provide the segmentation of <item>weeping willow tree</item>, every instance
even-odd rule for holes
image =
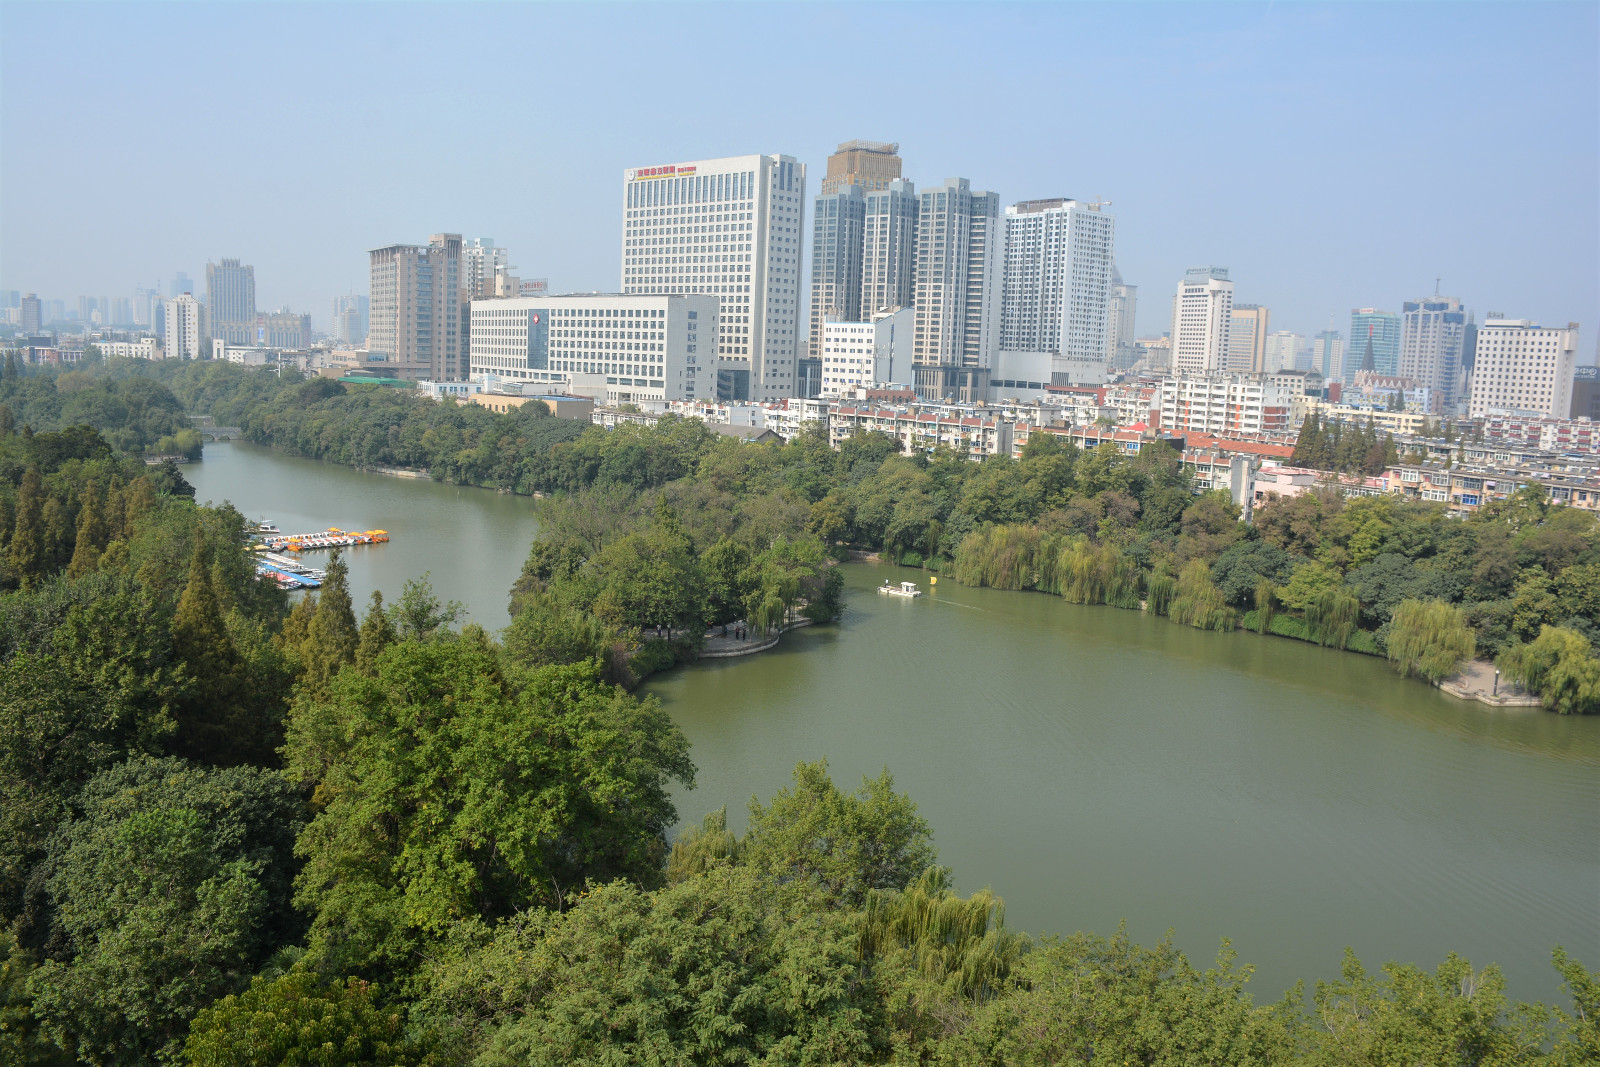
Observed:
[[[755,602],[748,619],[749,629],[755,636],[763,636],[776,629],[780,628],[784,621],[788,605],[779,591],[769,587],[763,593]]]
[[[1443,601],[1407,599],[1398,605],[1393,612],[1387,644],[1387,656],[1403,675],[1421,677],[1435,683],[1454,672],[1460,661],[1473,657],[1476,647],[1474,633],[1467,624],[1462,609]]]
[[[1207,630],[1230,631],[1235,628],[1237,620],[1236,612],[1227,602],[1224,595],[1211,580],[1209,566],[1202,560],[1191,560],[1180,572],[1167,612],[1172,621]]]
[[[1147,585],[1147,607],[1152,614],[1161,615],[1168,614],[1173,600],[1176,595],[1178,582],[1175,577],[1163,570],[1158,570],[1150,576]]]
[[[1345,649],[1351,636],[1356,630],[1360,613],[1360,601],[1356,594],[1344,587],[1331,587],[1313,596],[1305,610],[1305,620],[1312,639],[1323,646]]]
[[[667,883],[672,886],[691,879],[717,866],[734,864],[738,862],[739,840],[727,827],[726,811],[724,807],[706,815],[700,826],[690,828],[674,841],[666,863],[665,874]]]
[[[1254,594],[1256,613],[1257,632],[1264,634],[1269,632],[1271,620],[1275,610],[1275,586],[1269,578],[1262,576],[1257,579]]]
[[[972,532],[963,539],[957,551],[951,576],[961,584],[1011,590],[1019,590],[1036,586],[1040,574],[1039,559],[1043,534],[1036,526],[1005,525]]]
[[[1085,604],[1106,604],[1120,607],[1137,608],[1140,600],[1140,572],[1137,562],[1114,545],[1107,544],[1095,545],[1080,534],[1061,544],[1053,566],[1055,591],[1071,602]]]
[[[1545,707],[1562,714],[1600,714],[1600,661],[1594,658],[1590,641],[1575,630],[1545,625],[1534,642],[1513,645],[1501,654],[1495,663],[1506,675],[1539,695]]]
[[[988,888],[963,899],[951,890],[948,870],[933,866],[900,891],[871,890],[859,918],[859,951],[862,959],[897,960],[922,979],[926,988],[913,996],[922,1012],[937,1007],[938,1002],[986,1000],[998,992],[1028,947],[1027,937],[1004,928],[1004,902]]]

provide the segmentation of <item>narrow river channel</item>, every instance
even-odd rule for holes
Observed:
[[[691,738],[699,782],[677,798],[685,822],[724,804],[740,830],[749,799],[781,788],[797,761],[828,757],[837,782],[851,786],[887,765],[932,825],[941,857],[964,892],[990,884],[1008,900],[1008,923],[1033,932],[1111,931],[1124,919],[1136,940],[1153,941],[1169,928],[1197,964],[1209,961],[1224,936],[1258,972],[1251,989],[1271,1000],[1296,979],[1334,977],[1346,944],[1372,969],[1393,958],[1434,967],[1449,950],[1506,969],[1513,998],[1554,1000],[1560,995],[1549,949],[1561,943],[1592,969],[1600,966],[1600,721],[1466,704],[1395,675],[1385,662],[1275,638],[1203,633],[1130,611],[1070,605],[1045,595],[966,589],[947,582],[919,601],[879,597],[871,589],[885,578],[927,580],[921,573],[886,566],[850,564],[848,610],[839,625],[794,631],[771,653],[678,669],[647,684]],[[358,472],[239,443],[207,446],[205,461],[183,469],[202,501],[230,500],[250,517],[268,516],[284,527],[387,528],[391,543],[352,552],[352,585],[359,604],[376,586],[392,597],[406,578],[428,571],[439,595],[463,601],[474,620],[493,629],[506,623],[506,598],[535,527],[531,500]]]

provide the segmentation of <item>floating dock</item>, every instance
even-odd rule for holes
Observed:
[[[281,589],[292,590],[298,589],[317,588],[322,584],[323,575],[314,576],[310,573],[298,573],[280,568],[263,560],[259,560],[256,567],[258,575],[273,579]]]
[[[271,552],[293,552],[384,543],[390,539],[386,530],[346,531],[333,526],[324,531],[299,534],[285,534],[279,533],[261,536],[261,545]]]

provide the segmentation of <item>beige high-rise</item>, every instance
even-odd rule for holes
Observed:
[[[834,153],[828,158],[826,174],[821,183],[821,195],[836,193],[844,185],[855,185],[865,192],[873,192],[888,188],[889,183],[902,177],[902,159],[897,155],[899,144],[852,140],[839,145]]]
[[[461,286],[460,267],[462,239],[459,234],[434,234],[427,246],[392,245],[370,251],[370,315],[368,349],[383,353],[399,376],[421,373],[436,381],[458,380],[467,377],[462,311],[466,298]]]

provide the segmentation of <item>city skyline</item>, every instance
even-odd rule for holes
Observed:
[[[412,46],[471,55],[478,39],[583,40],[603,33],[617,9],[395,6],[375,28],[371,6],[323,8],[299,51],[264,54],[283,74],[264,108],[256,84],[225,77],[240,57],[215,45],[258,23],[287,32],[310,25],[304,8],[226,6],[182,8],[186,63],[141,66],[131,92],[121,53],[162,54],[171,25],[144,6],[5,5],[0,133],[14,149],[0,163],[0,286],[73,302],[79,294],[125,294],[232,256],[256,267],[259,307],[305,310],[326,330],[330,298],[363,288],[368,250],[442,231],[495,238],[521,274],[551,277],[553,291],[614,291],[618,281],[616,204],[626,167],[755,153],[791,155],[816,173],[839,142],[869,137],[898,143],[906,178],[922,190],[961,174],[1002,203],[1061,196],[1113,201],[1120,274],[1149,293],[1167,292],[1198,262],[1228,266],[1240,301],[1272,307],[1274,325],[1309,336],[1363,306],[1396,312],[1436,279],[1481,320],[1489,308],[1549,323],[1582,322],[1587,354],[1600,319],[1597,76],[1589,56],[1599,23],[1592,5],[1463,6],[1441,21],[1428,8],[1232,5],[1209,7],[984,6],[977,30],[1006,47],[986,53],[972,38],[906,22],[887,7],[640,7],[634,35],[607,37],[607,48],[507,52],[526,91],[477,95],[401,93],[407,108],[385,108],[384,57]],[[741,83],[764,62],[750,43],[827,34],[842,13],[874,40],[895,29],[907,59],[852,73],[861,100],[937,68],[968,71],[967,90],[942,118],[845,117],[809,104],[844,61],[798,49],[792,102],[714,91],[723,79]],[[194,121],[190,170],[174,176],[165,147],[139,134],[150,99],[194,114],[249,113],[266,135],[295,139],[303,152],[252,159],[212,140],[227,123]],[[707,111],[651,89],[657,59],[692,40],[719,57],[686,90]],[[494,144],[495,174],[478,174],[475,153],[417,153],[414,132],[447,115],[454,144]],[[49,94],[29,90],[51,76],[49,41],[71,34],[81,75]],[[1219,123],[1266,132],[1255,154],[1191,121],[1194,107],[1221,108]],[[83,158],[81,128],[90,118],[114,167],[37,167],[39,158]],[[1433,152],[1415,153],[1403,134],[1420,114],[1455,118]],[[1060,64],[1053,46],[1092,17],[1096,48]],[[1013,99],[1077,99],[1067,113],[992,106]],[[1161,299],[1138,306],[1140,336],[1167,329]]]

